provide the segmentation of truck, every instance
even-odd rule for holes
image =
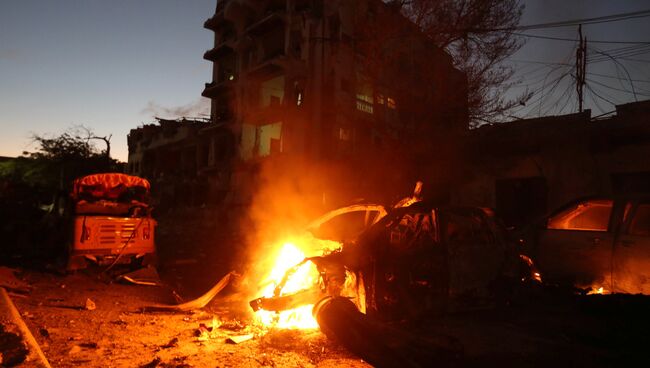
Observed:
[[[84,268],[91,262],[102,265],[108,264],[110,268],[113,264],[123,263],[149,264],[154,262],[156,253],[155,236],[156,220],[152,217],[150,204],[150,183],[146,179],[119,173],[103,173],[84,176],[76,179],[70,196],[71,202],[70,234],[68,244],[67,270],[74,270]]]

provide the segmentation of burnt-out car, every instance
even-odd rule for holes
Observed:
[[[519,280],[521,263],[515,244],[507,240],[507,235],[491,210],[473,207],[439,207],[420,202],[407,207],[394,209],[360,236],[356,243],[343,248],[343,253],[349,252],[342,263],[364,277],[367,313],[383,319],[396,319],[407,318],[429,310],[443,311],[452,306],[480,305],[503,296]]]
[[[288,272],[272,296],[254,300],[250,303],[254,310],[264,309],[276,311],[295,308],[299,304],[312,304],[325,297],[343,296],[353,299],[358,308],[369,316],[382,320],[395,320],[413,318],[428,312],[443,312],[452,308],[492,305],[494,301],[507,295],[518,282],[532,275],[530,265],[523,261],[514,242],[509,241],[505,229],[490,210],[476,207],[442,207],[429,203],[414,201],[404,206],[393,208],[385,208],[379,205],[356,205],[343,208],[326,215],[313,223],[308,230],[317,238],[342,242],[342,248],[322,256],[310,257],[306,261],[311,262],[318,268],[321,278],[311,289],[289,294],[282,293],[283,283],[291,282],[295,268]]]
[[[574,201],[538,221],[527,229],[526,234],[528,251],[532,254],[544,276],[546,281],[562,285],[619,293],[637,293],[650,294],[650,196],[642,195],[628,195],[626,196],[600,196],[583,198]]]

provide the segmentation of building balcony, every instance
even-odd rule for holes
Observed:
[[[223,17],[223,13],[219,14],[221,15],[216,14],[212,17],[208,19],[204,22],[204,28],[214,31],[216,31],[223,25],[225,21]]]
[[[205,52],[203,58],[210,61],[214,62],[223,57],[235,51],[233,49],[227,42],[224,42]]]
[[[228,80],[221,82],[214,82],[206,83],[203,92],[200,94],[204,97],[209,98],[215,98],[225,93],[229,92],[233,89],[234,85],[234,81]]]
[[[215,31],[222,27],[226,22],[224,16],[225,10],[224,12],[226,6],[229,2],[229,0],[218,0],[215,12],[213,16],[204,22],[204,28]]]

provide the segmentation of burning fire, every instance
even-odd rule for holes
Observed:
[[[258,321],[265,326],[274,326],[279,328],[296,329],[305,329],[318,328],[318,324],[312,314],[313,305],[305,305],[294,309],[279,312],[279,313],[261,310],[256,312]],[[274,296],[274,291],[276,287],[282,280],[287,271],[301,262],[305,259],[305,253],[292,243],[285,243],[281,248],[276,258],[273,268],[263,283],[265,285],[258,296],[261,297],[270,297]],[[311,262],[306,262],[301,265],[298,268],[287,281],[279,295],[284,295],[315,287],[319,283],[320,275],[315,265]]]
[[[603,286],[596,288],[598,287],[593,286],[590,291],[587,292],[587,295],[601,294],[599,295],[607,294],[610,292],[602,287]]]

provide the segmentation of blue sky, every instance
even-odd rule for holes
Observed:
[[[14,156],[33,148],[30,144],[30,134],[58,134],[73,126],[83,124],[99,135],[113,134],[112,143],[114,156],[124,161],[127,157],[126,133],[144,122],[152,122],[152,115],[172,115],[174,109],[183,108],[191,113],[210,112],[200,95],[205,83],[211,80],[211,64],[201,58],[213,41],[213,34],[201,26],[214,12],[216,0],[116,0],[112,1],[86,0],[39,1],[31,0],[12,1],[2,0],[0,5],[0,155]]]
[[[213,34],[201,26],[214,12],[216,0],[66,0],[50,1],[22,0],[18,1],[2,0],[0,4],[0,156],[15,156],[26,150],[35,149],[30,143],[31,134],[59,134],[76,125],[85,125],[99,135],[112,134],[113,156],[124,161],[127,157],[126,135],[130,129],[152,121],[154,115],[171,118],[183,115],[196,116],[208,113],[208,103],[200,95],[205,83],[211,80],[210,63],[202,59],[202,54],[212,46]],[[529,24],[599,16],[649,9],[649,1],[561,0],[528,0],[521,24]],[[650,41],[650,17],[633,20],[585,26],[584,31],[589,39]],[[573,43],[531,39],[513,59],[518,60],[560,62],[566,59],[572,64]],[[568,75],[545,100],[522,108],[516,116],[565,113],[574,108],[570,103],[561,110],[562,92],[572,93]],[[539,64],[516,62],[522,84],[518,91],[540,89],[546,72],[550,79],[562,72]],[[635,80],[650,81],[650,63],[623,61]],[[557,37],[576,38],[576,28],[572,27],[530,31],[526,33]],[[607,92],[613,103],[630,102],[635,99],[632,94],[592,84],[603,95]],[[612,62],[599,62],[587,71],[617,77],[622,73]],[[626,84],[618,79],[592,76],[613,88],[625,90]],[[594,116],[601,112],[588,95],[586,107],[594,109]],[[603,50],[630,45],[593,45]],[[614,107],[593,96],[605,111]],[[637,82],[636,88],[650,90],[650,83]],[[649,53],[633,57],[642,60],[647,59]],[[650,98],[638,96],[639,100]]]

